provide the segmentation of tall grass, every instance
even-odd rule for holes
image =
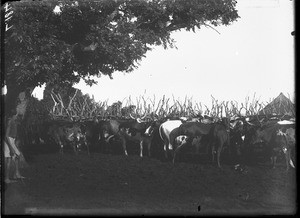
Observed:
[[[243,102],[238,102],[234,100],[226,101],[220,101],[211,96],[211,105],[208,106],[200,102],[196,102],[192,98],[186,96],[183,100],[177,99],[173,95],[171,99],[164,95],[158,98],[157,96],[153,95],[152,97],[141,95],[135,98],[129,96],[121,101],[108,105],[108,100],[96,102],[93,97],[91,98],[87,95],[78,96],[75,92],[74,96],[70,96],[68,102],[63,102],[62,98],[55,102],[47,109],[50,116],[54,119],[59,119],[63,117],[72,120],[91,120],[96,118],[101,119],[108,119],[114,117],[118,118],[145,117],[148,119],[161,119],[167,117],[182,117],[193,118],[205,115],[214,118],[241,116],[254,116],[259,114],[272,100],[268,102],[263,102],[254,94],[251,99],[248,95]],[[287,114],[291,110],[293,106],[287,104],[285,110]]]

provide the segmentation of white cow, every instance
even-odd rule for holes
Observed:
[[[175,131],[176,131],[176,127],[178,130],[178,128],[182,123],[182,121],[180,120],[167,120],[167,121],[161,124],[159,128],[159,133],[161,138],[164,142],[164,147],[165,157],[168,158],[168,150],[173,150],[173,143],[175,142],[170,142],[170,134]]]

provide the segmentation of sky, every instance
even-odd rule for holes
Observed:
[[[108,101],[109,105],[119,100],[122,101],[126,98],[136,99],[141,96],[159,99],[164,95],[168,98],[174,98],[182,102],[186,98],[209,106],[213,97],[219,101],[230,101],[245,102],[246,97],[258,99],[262,102],[268,102],[282,92],[294,102],[295,90],[294,36],[290,35],[294,28],[294,2],[289,0],[238,0],[237,8],[240,18],[229,26],[221,26],[215,28],[219,33],[212,29],[203,27],[195,32],[178,31],[172,34],[176,42],[177,49],[170,48],[166,50],[161,47],[156,47],[143,58],[138,69],[130,73],[114,72],[112,81],[108,76],[102,76],[97,80],[98,84],[91,87],[85,85],[83,81],[73,87],[81,89],[84,94],[93,95],[96,101]],[[41,88],[37,88],[32,95],[41,98]]]

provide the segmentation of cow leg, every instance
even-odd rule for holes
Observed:
[[[287,151],[285,157],[286,155],[286,164],[287,168],[286,169],[288,172],[289,168],[289,164],[290,160],[289,162],[290,158],[290,154],[289,151]]]
[[[63,144],[60,144],[60,149],[59,153],[63,155]]]
[[[167,143],[165,143],[164,146],[164,150],[165,158],[168,159],[168,154],[167,147]]]
[[[173,145],[169,142],[168,148],[169,150],[173,150]]]
[[[122,144],[123,150],[125,155],[128,156],[127,150],[126,147],[126,139],[125,138],[121,138],[122,142]]]
[[[90,155],[89,146],[87,142],[85,142],[85,145],[87,149],[87,154]]]
[[[294,164],[291,158],[289,161],[289,162],[292,167],[295,168]]]
[[[274,156],[274,161],[273,168],[275,168],[277,160],[277,155]]]
[[[101,147],[103,147],[102,151],[105,153],[111,153],[111,146],[110,142],[111,144],[110,140],[115,136],[113,135],[108,136],[105,140],[104,138],[101,144],[104,145]]]
[[[59,140],[55,140],[58,145],[60,146],[59,153],[62,154],[63,154],[63,145],[61,141]]]
[[[87,150],[87,154],[90,155],[89,146],[90,141],[86,139],[88,138],[84,135],[82,138],[84,144]]]
[[[276,162],[277,158],[277,156],[276,155],[272,155],[271,159],[272,165],[273,170],[275,167]]]
[[[208,156],[209,152],[210,144],[208,142],[206,145],[206,153]]]
[[[215,146],[213,144],[212,148],[211,153],[212,151],[212,162],[214,162],[214,158],[216,151],[215,150]]]
[[[75,143],[73,146],[74,153],[77,155],[78,155],[78,145]]]
[[[147,146],[148,150],[148,154],[150,158],[151,156],[151,142],[148,142]]]
[[[143,157],[143,140],[141,140],[140,143],[140,157]]]
[[[199,152],[199,147],[198,142],[195,147],[196,147],[196,151],[195,151],[198,156]]]
[[[175,164],[175,162],[176,154],[180,154],[178,153],[189,143],[183,143],[177,147],[174,152],[173,160],[173,164]]]
[[[196,141],[197,139],[195,146],[195,151],[198,156],[201,145],[201,142],[202,136],[198,136],[198,139],[196,136]]]
[[[283,147],[283,151],[285,155],[286,163],[286,169],[288,172],[291,158],[290,152],[291,154],[290,149],[284,148]]]
[[[220,156],[222,149],[223,146],[221,145],[219,145],[217,151],[217,163],[219,168],[221,168],[220,161]]]

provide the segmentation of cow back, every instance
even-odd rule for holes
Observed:
[[[186,135],[190,137],[194,137],[200,135],[206,135],[208,134],[210,130],[213,125],[214,124],[209,124],[197,122],[188,122],[180,125],[178,133],[180,135]]]
[[[271,139],[275,137],[276,133],[276,132],[279,128],[279,126],[277,125],[271,125],[273,126],[268,126],[260,128],[259,127],[256,131],[256,134],[254,139],[256,140],[260,140],[267,143],[270,143]]]
[[[213,143],[217,141],[223,145],[225,145],[223,144],[229,145],[229,132],[225,126],[223,124],[219,123],[214,123],[216,124],[213,124],[210,130],[209,134],[209,138],[214,141],[213,142]]]

